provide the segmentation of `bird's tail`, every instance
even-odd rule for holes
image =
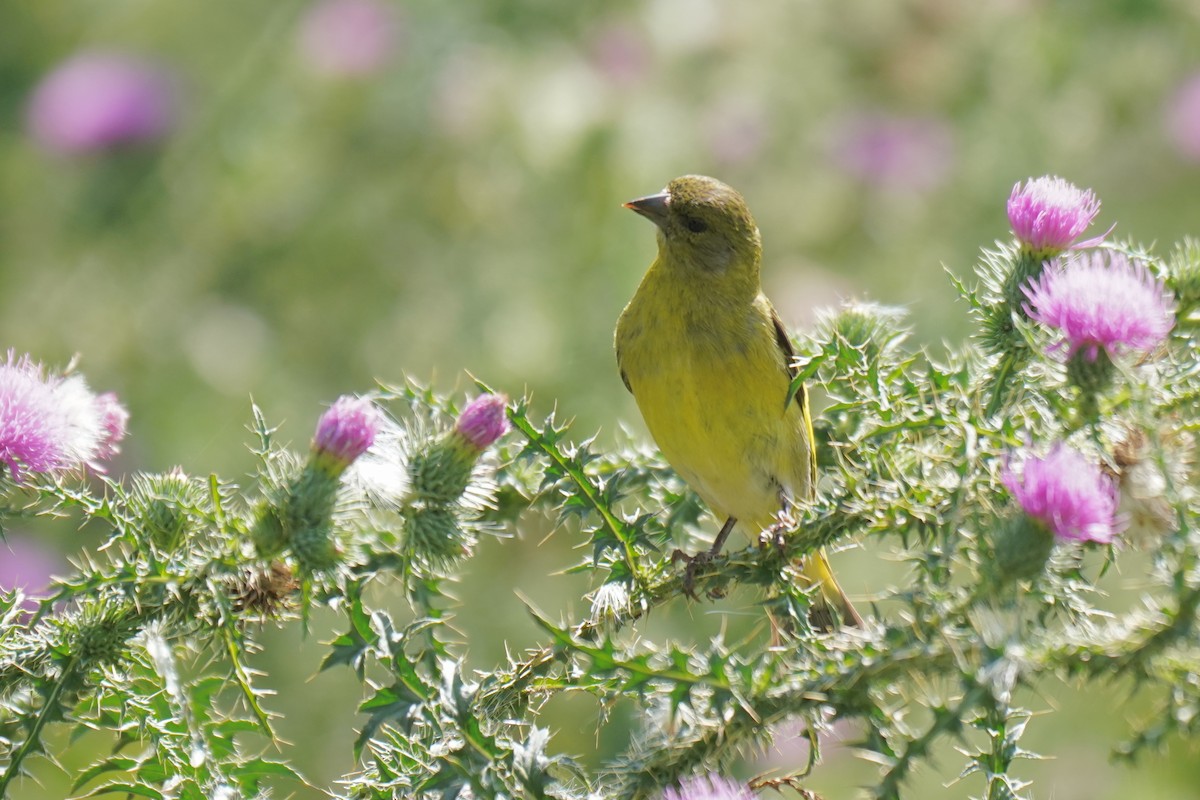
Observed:
[[[826,632],[834,631],[840,625],[863,628],[863,620],[837,582],[823,550],[813,554],[804,561],[800,573],[801,578],[807,585],[819,587],[809,612],[809,619],[814,629]]]

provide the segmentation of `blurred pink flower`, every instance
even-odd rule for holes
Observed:
[[[374,74],[383,68],[395,51],[400,35],[399,17],[393,5],[377,0],[320,0],[307,11],[301,22],[298,44],[305,60],[314,71],[332,77],[360,77]]]
[[[754,796],[744,784],[715,774],[685,778],[677,788],[667,789],[662,793],[662,800],[753,800]]]
[[[635,83],[649,70],[651,59],[650,47],[644,34],[639,30],[625,23],[613,23],[604,26],[593,32],[589,44],[590,58],[596,69],[602,76],[614,84],[624,87]]]
[[[845,117],[834,126],[830,155],[836,164],[847,173],[866,183],[886,189],[924,191],[933,190],[947,179],[954,159],[954,140],[952,128],[942,120],[931,117],[908,117],[879,112],[866,112]]]
[[[36,596],[43,593],[49,587],[52,575],[61,568],[61,561],[54,552],[42,546],[29,537],[14,535],[10,532],[5,540],[0,540],[0,590],[11,591],[20,587],[26,594]]]
[[[27,112],[28,129],[41,146],[56,153],[77,154],[106,150],[122,145],[144,143],[161,138],[172,129],[175,119],[175,93],[167,72],[149,62],[121,53],[90,52],[77,55],[58,66],[37,85],[29,101]]]
[[[1200,163],[1200,71],[1188,78],[1174,93],[1168,101],[1165,113],[1165,121],[1167,133],[1177,152],[1186,160]]]
[[[704,128],[707,132],[707,142],[714,159],[724,166],[732,166],[744,163],[756,157],[762,150],[768,139],[769,131],[769,119],[764,105],[743,95],[735,97],[728,97],[716,104],[708,113]]]

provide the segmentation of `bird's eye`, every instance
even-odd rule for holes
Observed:
[[[683,221],[686,228],[693,233],[702,233],[708,230],[708,225],[701,220],[694,217],[686,217]]]

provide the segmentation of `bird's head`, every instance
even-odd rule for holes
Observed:
[[[759,232],[742,196],[734,189],[712,177],[689,175],[673,179],[662,192],[630,201],[624,205],[655,223],[659,230],[660,251],[669,261],[695,268],[699,272],[715,276],[744,271],[757,275],[761,246]]]

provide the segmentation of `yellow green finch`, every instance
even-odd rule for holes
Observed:
[[[788,395],[795,371],[789,335],[760,286],[761,237],[741,194],[719,181],[705,176],[684,176],[671,181],[664,191],[625,204],[658,226],[658,253],[616,325],[615,346],[622,379],[635,398],[649,430],[667,460],[724,524],[707,555],[716,555],[735,526],[756,537],[765,530],[780,530],[792,504],[813,499],[816,481],[815,445],[806,389]],[[861,625],[862,620],[837,584],[823,551],[806,558],[800,574],[817,589],[810,617],[815,627],[831,629],[839,616],[844,624]]]

